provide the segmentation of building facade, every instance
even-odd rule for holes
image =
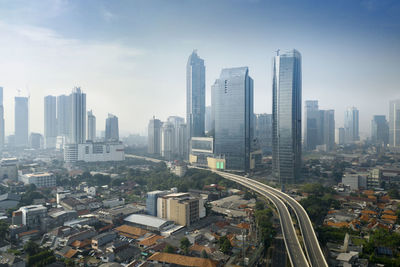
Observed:
[[[119,139],[119,132],[118,117],[112,114],[108,114],[108,118],[106,120],[105,139],[107,141],[118,141]]]
[[[61,137],[69,138],[71,134],[71,129],[72,109],[71,111],[72,106],[71,99],[72,99],[70,95],[59,95],[61,96],[57,96],[57,132],[58,136],[63,136]]]
[[[400,99],[398,100],[390,101],[389,116],[389,144],[391,148],[400,149]]]
[[[44,144],[45,148],[55,148],[56,144],[57,136],[57,108],[56,104],[58,99],[54,96],[49,95],[49,96],[44,97]]]
[[[87,119],[87,140],[91,141],[95,141],[96,137],[96,118],[93,113],[91,109],[87,114],[88,118]]]
[[[161,130],[162,124],[160,120],[154,118],[149,121],[148,128],[148,152],[149,154],[160,155],[161,153]]]
[[[68,163],[83,162],[98,162],[117,161],[121,161],[125,160],[124,145],[120,142],[85,142],[87,143],[75,144],[69,144],[64,146],[64,161]]]
[[[161,155],[167,160],[171,160],[174,158],[175,140],[175,129],[173,124],[169,122],[164,122],[161,131]]]
[[[346,143],[352,143],[356,142],[360,140],[359,133],[359,112],[357,108],[355,107],[349,107],[345,112],[345,118],[344,122],[345,136]]]
[[[15,132],[14,136],[15,140],[15,146],[20,147],[26,147],[28,146],[29,136],[29,98],[27,97],[15,97]]]
[[[386,115],[374,115],[372,120],[371,123],[371,141],[373,144],[377,144],[385,146],[389,143],[389,125],[386,119]]]
[[[5,143],[5,123],[4,114],[3,97],[3,87],[0,87],[0,150],[4,147]]]
[[[199,57],[195,49],[189,57],[187,64],[186,71],[187,88],[186,95],[187,103],[186,108],[186,119],[187,127],[188,135],[187,133],[188,143],[191,137],[195,137],[204,136],[205,130],[205,69],[204,60]]]
[[[253,80],[249,75],[247,66],[237,68],[223,69],[219,79],[217,79],[213,87],[213,97],[215,128],[215,155],[222,156],[226,159],[226,168],[245,171],[249,170],[250,166],[250,162],[251,142],[253,138],[254,113],[253,112]]]
[[[255,117],[255,138],[256,138],[263,153],[271,153],[272,149],[272,114],[256,114]]]
[[[56,177],[51,173],[32,173],[28,174],[24,174],[20,176],[20,181],[24,183],[25,184],[34,184],[36,187],[40,188],[47,187],[55,187],[56,185]]]
[[[87,115],[86,106],[86,94],[82,92],[80,88],[76,87],[71,94],[71,107],[72,111],[71,115],[71,134],[69,142],[73,144],[80,144],[86,142],[86,113]]]
[[[319,112],[318,101],[316,100],[309,100],[305,101],[305,114],[304,137],[304,146],[306,150],[310,151],[315,150],[318,144],[318,129],[320,116]]]
[[[296,49],[282,54],[275,56],[273,63],[273,173],[281,184],[292,183],[296,181],[301,175],[301,125],[302,82],[301,69],[301,55]]]

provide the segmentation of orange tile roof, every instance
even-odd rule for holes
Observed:
[[[396,221],[397,220],[397,216],[390,215],[386,214],[385,214],[381,216],[381,219],[387,219]]]
[[[149,261],[156,261],[160,263],[167,263],[171,264],[182,265],[190,267],[216,267],[219,263],[210,259],[200,258],[196,257],[192,257],[175,254],[167,253],[163,253],[157,252],[148,258]]]
[[[330,210],[329,209],[328,214],[332,214],[337,212],[337,210]]]
[[[369,221],[370,217],[369,218],[368,214],[364,214],[360,217],[360,221],[361,220],[366,222]]]
[[[72,247],[81,248],[83,248],[87,246],[91,245],[91,239],[87,239],[82,241],[76,240],[73,242],[71,244]]]
[[[127,225],[123,225],[116,228],[115,229],[120,235],[124,235],[135,239],[144,235],[149,232],[143,229]]]
[[[345,222],[333,222],[329,221],[325,224],[328,226],[340,228],[344,227],[348,227],[349,225],[349,223]]]
[[[361,213],[363,214],[374,215],[378,215],[378,213],[374,211],[368,210],[362,210]]]
[[[153,245],[157,243],[157,241],[164,238],[165,237],[157,235],[153,235],[149,237],[144,239],[143,240],[139,242],[139,246],[140,245],[148,247]]]
[[[79,251],[72,249],[70,249],[67,253],[63,255],[65,258],[70,258],[74,257],[77,253]]]
[[[21,237],[32,234],[35,234],[39,232],[39,230],[31,230],[29,231],[23,232],[18,234],[19,237]]]
[[[250,224],[248,223],[243,222],[241,223],[240,223],[236,226],[239,228],[246,229],[250,229]]]
[[[384,214],[395,215],[395,212],[393,210],[387,209],[388,210],[384,210],[383,213]]]
[[[374,193],[374,191],[372,190],[364,190],[363,193],[367,195],[373,195]]]
[[[189,250],[191,251],[195,251],[200,252],[205,251],[209,254],[213,253],[215,250],[216,249],[205,246],[200,245],[195,243],[195,244],[190,247]]]

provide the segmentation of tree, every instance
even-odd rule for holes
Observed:
[[[31,241],[29,241],[25,244],[23,248],[25,252],[29,255],[33,255],[39,253],[40,249],[39,245],[34,242],[30,240]]]
[[[169,244],[167,244],[163,251],[166,253],[175,253],[175,248]]]
[[[231,251],[232,247],[230,240],[225,236],[222,236],[219,241],[220,245],[220,250],[225,254],[229,253]]]
[[[187,239],[189,238],[183,237],[180,242],[180,248],[183,250],[185,255],[189,254],[188,253],[189,248],[191,244],[189,240]]]
[[[201,255],[202,258],[208,258],[208,255],[206,251],[204,250],[202,250]]]

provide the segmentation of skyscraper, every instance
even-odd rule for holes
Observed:
[[[210,106],[206,106],[205,113],[205,132],[209,133],[212,129],[213,128],[212,123],[212,107]]]
[[[187,82],[187,106],[186,119],[188,134],[187,138],[190,140],[191,137],[199,137],[204,136],[205,128],[205,71],[204,60],[199,58],[195,49],[189,57],[187,64],[186,74]]]
[[[72,109],[71,116],[72,114],[71,121],[71,134],[70,138],[69,143],[74,144],[78,144],[86,142],[86,94],[82,92],[80,88],[76,86],[70,96],[71,98],[71,111]]]
[[[161,121],[154,117],[149,121],[148,128],[148,152],[149,154],[153,154],[160,155],[161,153]]]
[[[169,122],[164,122],[162,126],[161,133],[161,154],[164,158],[168,160],[172,160],[173,158],[173,152],[175,145],[175,129],[173,124]]]
[[[250,162],[251,142],[253,138],[253,122],[254,118],[253,107],[253,80],[249,75],[247,67],[223,69],[219,77],[213,86],[213,105],[215,124],[215,155],[225,157],[226,161],[226,168],[231,169],[247,171],[250,167]]]
[[[315,150],[317,145],[318,145],[318,129],[320,117],[319,111],[318,102],[317,100],[308,100],[306,101],[305,102],[305,116],[304,139],[304,145],[305,149],[310,151]]]
[[[28,145],[29,122],[29,101],[28,97],[15,97],[15,145],[21,147],[27,147]]]
[[[319,111],[320,115],[320,131],[321,133],[319,138],[320,140],[318,145],[323,146],[323,150],[326,151],[330,151],[334,148],[335,142],[335,125],[334,110],[321,110]]]
[[[49,96],[51,95],[44,97],[44,138],[45,136],[44,142],[45,148],[55,148],[56,144],[57,136],[57,120],[56,97],[54,96]]]
[[[118,141],[119,139],[119,134],[118,117],[112,114],[108,114],[108,118],[106,120],[105,139],[108,141]]]
[[[342,126],[341,128],[337,128],[336,131],[335,136],[335,140],[336,144],[341,145],[345,144],[345,130]]]
[[[345,112],[344,129],[345,127],[345,137],[346,143],[352,143],[360,140],[359,135],[359,112],[357,108],[353,107],[349,107]]]
[[[389,126],[385,115],[374,115],[372,120],[371,123],[371,142],[374,144],[378,144],[386,146],[389,142]]]
[[[87,140],[94,141],[96,137],[96,118],[93,114],[92,110],[89,110],[87,114],[88,118],[87,129],[88,127],[87,134]]]
[[[389,116],[389,144],[391,148],[400,148],[400,99],[396,100],[390,101]]]
[[[296,50],[292,50],[282,54],[278,54],[274,57],[273,64],[273,170],[274,174],[278,179],[281,184],[291,183],[296,181],[301,174],[301,120],[302,90],[301,61],[301,54]]]
[[[180,134],[178,130],[182,124],[185,124],[185,122],[184,118],[177,116],[169,116],[167,119],[167,121],[173,124],[174,128],[174,143],[173,154],[176,156],[181,156],[180,150],[181,152],[182,143],[181,145],[179,138],[180,138]]]
[[[71,128],[72,112],[71,108],[72,108],[71,98],[72,99],[71,95],[61,95],[57,97],[57,126],[58,130],[57,131],[57,135],[69,138],[71,135]]]
[[[5,142],[5,127],[4,114],[3,97],[3,87],[0,87],[0,148],[1,150],[4,146]]]
[[[260,146],[260,147],[264,153],[267,152],[271,153],[272,147],[272,114],[257,114],[255,117],[255,136],[257,139]]]

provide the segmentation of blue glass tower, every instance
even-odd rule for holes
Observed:
[[[247,67],[223,69],[219,79],[217,79],[212,89],[213,105],[215,125],[215,155],[225,157],[226,161],[226,168],[245,171],[249,170],[250,164],[251,141],[253,137],[253,79],[249,76]]]
[[[292,183],[299,179],[301,168],[301,114],[302,92],[301,63],[301,54],[296,50],[292,50],[282,54],[277,54],[273,61],[273,172],[281,184]]]

